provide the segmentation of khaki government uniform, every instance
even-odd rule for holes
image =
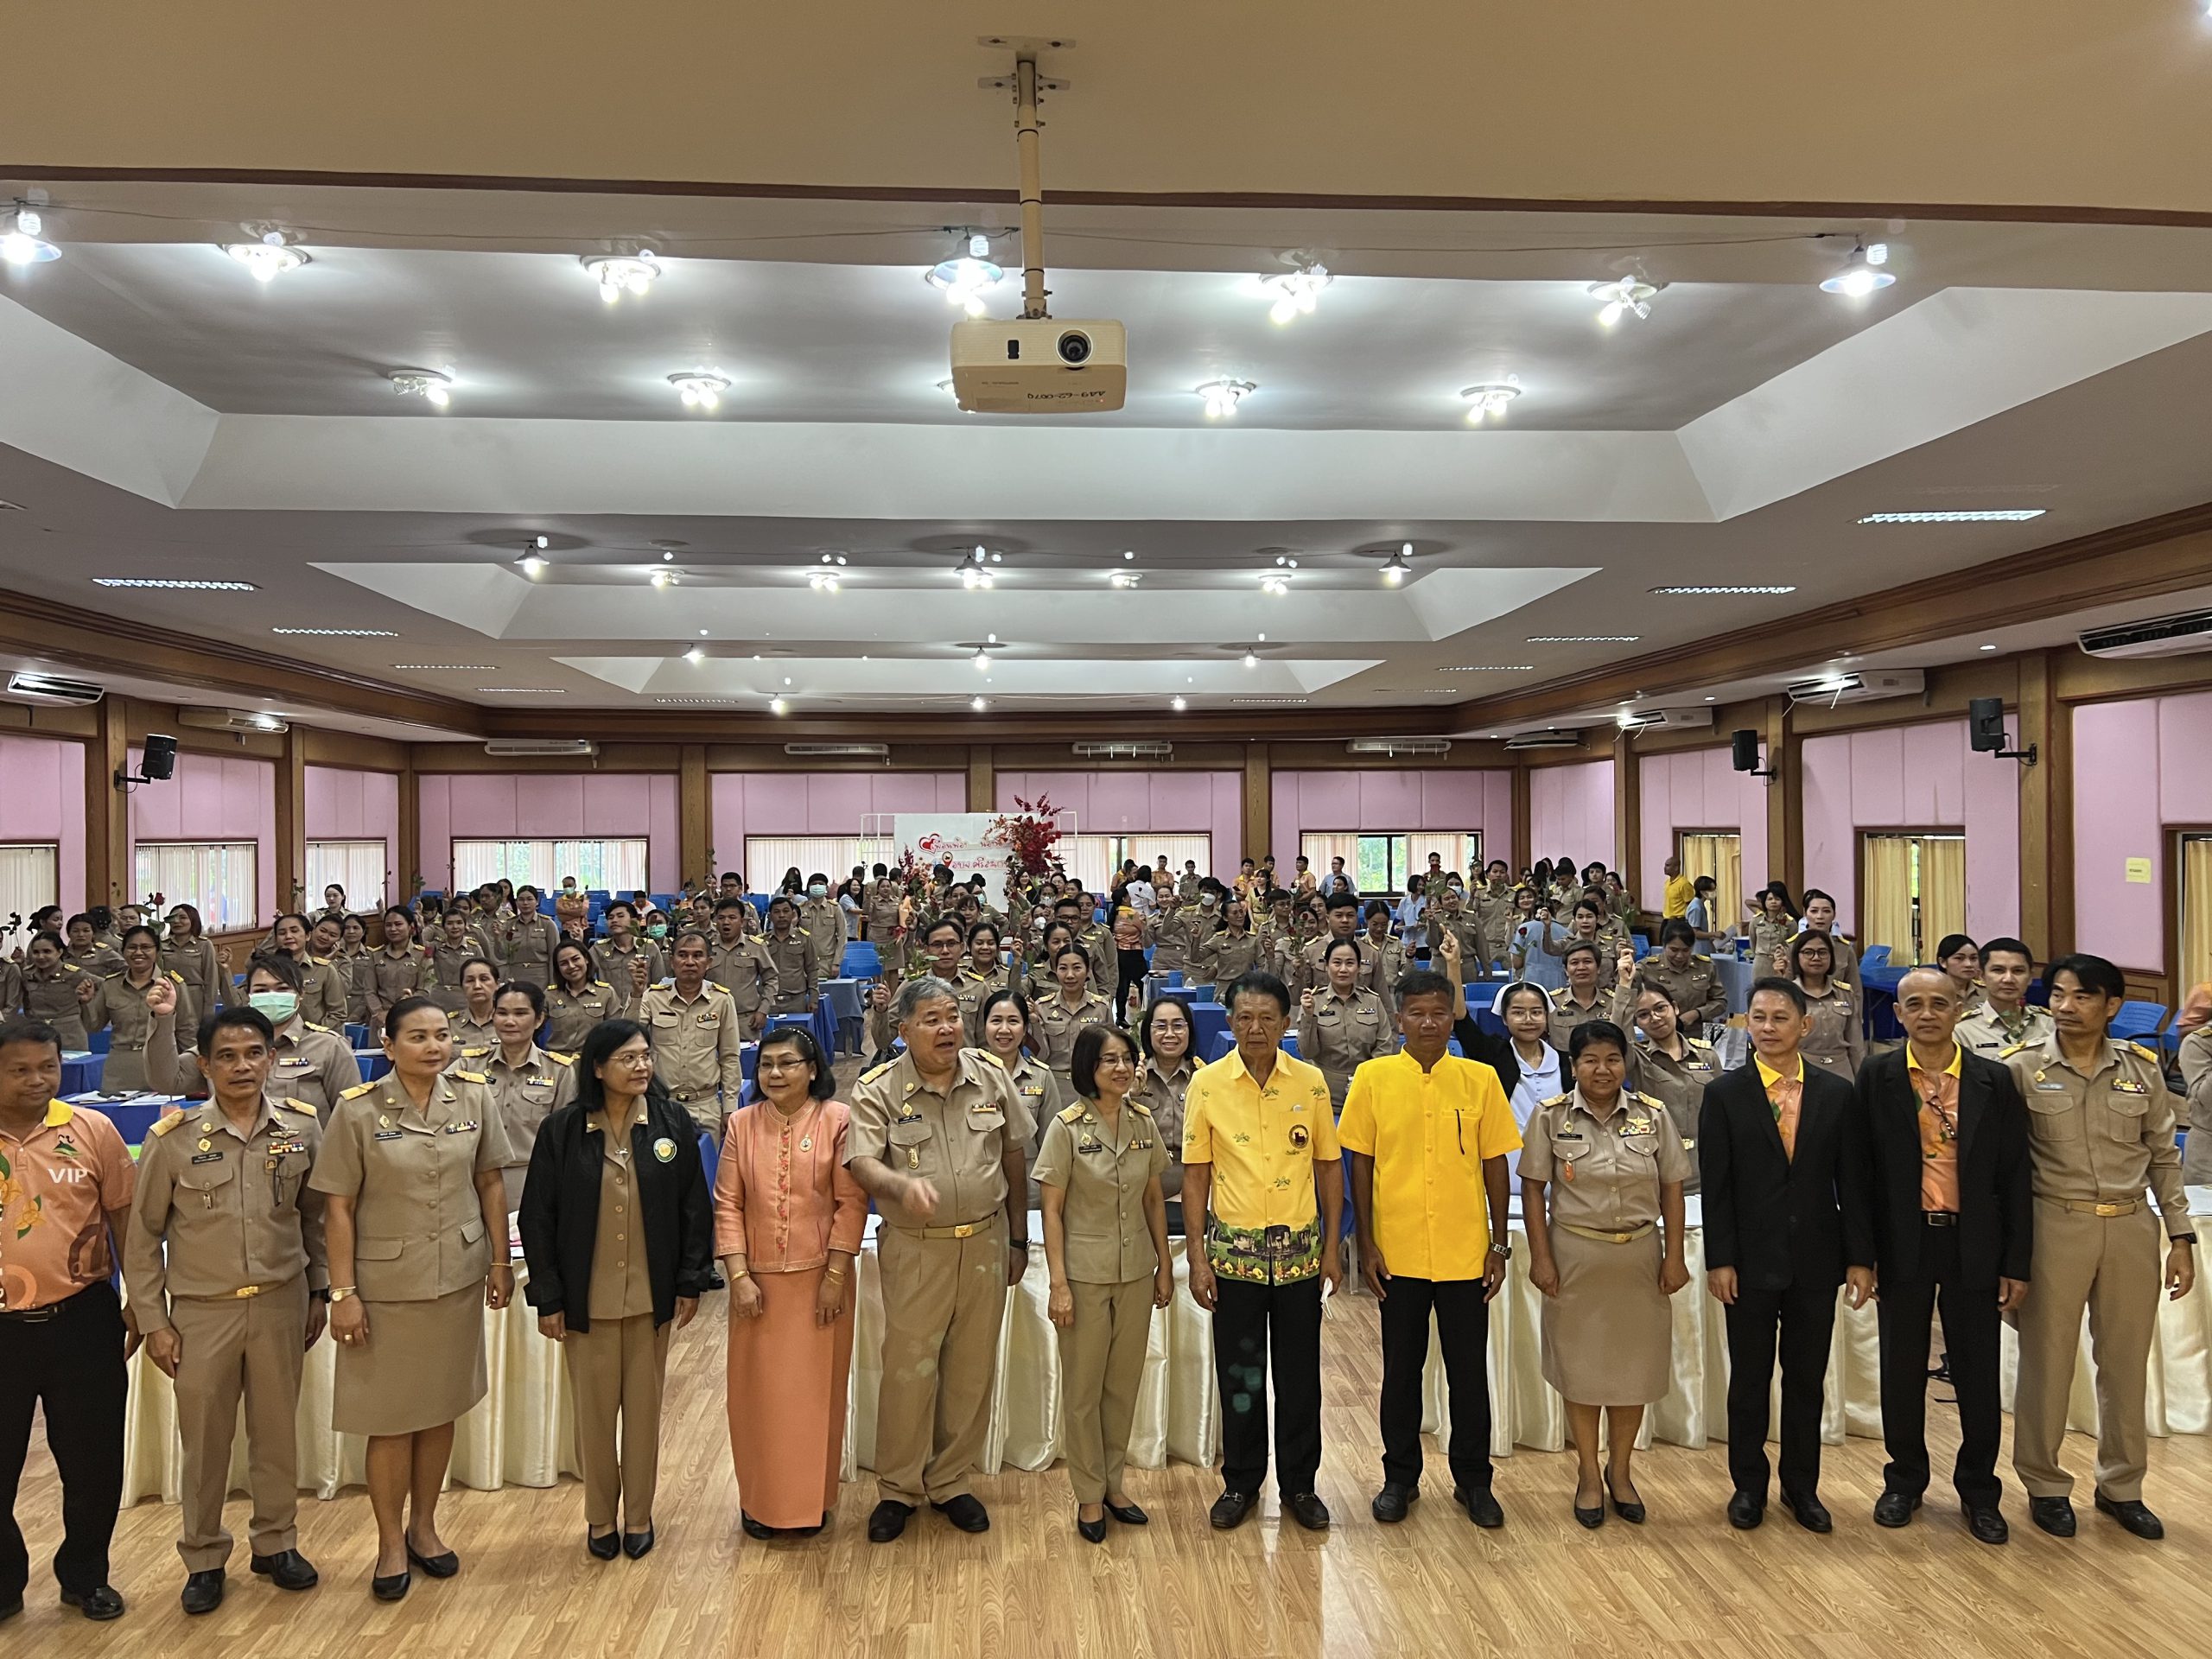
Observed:
[[[1325,967],[1325,952],[1338,941],[1334,932],[1325,932],[1300,944],[1291,974],[1284,976],[1293,999],[1293,1015],[1295,1020],[1300,1013],[1298,1004],[1305,990],[1312,988],[1319,996],[1330,984]],[[1363,977],[1366,971],[1367,953],[1365,946],[1357,933],[1348,936],[1360,945]]]
[[[919,1224],[898,1204],[882,1206],[880,1240],[885,1328],[881,1348],[875,1464],[880,1497],[918,1508],[925,1499],[941,1504],[968,1492],[990,1419],[1008,1263],[1004,1154],[1029,1145],[1035,1131],[1021,1098],[995,1056],[962,1049],[945,1094],[926,1087],[910,1054],[868,1071],[854,1088],[846,1162],[871,1156],[905,1176],[929,1180],[938,1196],[931,1221]]]
[[[887,877],[870,883],[863,898],[862,914],[868,939],[878,946],[880,957],[893,942],[899,923],[904,891],[900,883]]]
[[[1141,1060],[1129,1098],[1151,1112],[1169,1159],[1160,1175],[1164,1194],[1172,1203],[1169,1217],[1171,1235],[1178,1231],[1184,1175],[1182,1145],[1185,1101],[1197,1066],[1188,1052],[1164,1071],[1155,1059]]]
[[[721,944],[718,939],[710,949],[707,978],[729,993],[738,1014],[744,1018],[749,1027],[765,1023],[766,1011],[775,1004],[780,987],[777,964],[760,938],[749,936],[733,947]]]
[[[556,922],[542,912],[526,920],[518,918],[513,923],[502,961],[502,978],[526,981],[543,988],[551,982],[551,957],[561,939]]]
[[[367,1026],[370,1022],[366,997],[367,951],[359,950],[349,951],[341,949],[329,959],[338,973],[346,995],[346,1023]]]
[[[1672,965],[1662,949],[1638,962],[1630,983],[1639,990],[1647,985],[1662,990],[1673,1000],[1678,1011],[1678,1021],[1688,1033],[1700,1033],[1726,1021],[1726,994],[1709,957],[1694,953],[1688,965],[1678,969]]]
[[[836,977],[849,931],[846,913],[833,894],[818,900],[808,899],[799,904],[798,926],[814,939],[821,977]]]
[[[1035,1166],[1048,1122],[1058,1114],[1069,1096],[1064,1094],[1057,1078],[1039,1059],[1025,1050],[1015,1063],[1008,1065],[1002,1057],[992,1054],[1002,1065],[1033,1126],[1033,1139],[1025,1147],[1027,1165],[1027,1207],[1035,1211],[1041,1204],[1041,1192],[1036,1178]]]
[[[1463,967],[1471,974],[1477,972],[1476,964],[1488,962],[1488,939],[1479,912],[1471,911],[1461,906],[1448,910],[1434,903],[1425,908],[1421,921],[1432,961],[1439,960],[1438,947],[1444,933],[1448,931],[1460,941]]]
[[[1036,1173],[1039,1184],[1063,1191],[1063,1274],[1074,1304],[1074,1324],[1058,1331],[1064,1402],[1063,1443],[1076,1501],[1093,1504],[1120,1491],[1152,1319],[1154,1278],[1160,1262],[1143,1205],[1147,1188],[1169,1161],[1159,1128],[1145,1106],[1128,1100],[1109,1134],[1094,1102],[1077,1102],[1055,1115],[1046,1127]]]
[[[2212,1025],[2193,1031],[2180,1045],[2178,1061],[2186,1090],[2185,1117],[2190,1131],[2184,1151],[2183,1174],[2184,1182],[2212,1182]]]
[[[173,1327],[181,1342],[175,1396],[184,1456],[181,1552],[188,1573],[223,1568],[234,1542],[222,1521],[241,1397],[245,1406],[252,1554],[271,1556],[296,1548],[296,1419],[311,1295],[327,1289],[322,1194],[305,1185],[322,1140],[315,1109],[298,1100],[274,1105],[265,1098],[245,1134],[212,1102],[157,1121],[139,1154],[137,1197],[123,1251],[129,1306],[142,1336]]]
[[[1510,885],[1501,887],[1484,887],[1477,890],[1472,898],[1483,944],[1483,954],[1486,963],[1502,962],[1510,952],[1512,937],[1518,922],[1514,899],[1515,889]]]
[[[321,1027],[310,1025],[296,1015],[276,1028],[275,1058],[264,1095],[273,1107],[294,1098],[309,1106],[326,1124],[339,1099],[361,1082],[358,1059],[343,1036]],[[196,1052],[179,1055],[173,1076],[165,1081],[157,1071],[149,1071],[149,1084],[156,1092],[197,1093],[206,1087]]]
[[[1262,961],[1262,943],[1259,937],[1249,931],[1239,936],[1224,928],[1213,932],[1200,946],[1195,960],[1198,982],[1212,984],[1218,995],[1237,979],[1253,971]]]
[[[1094,988],[1113,988],[1118,982],[1118,948],[1109,929],[1094,923],[1087,923],[1078,929],[1075,942],[1085,953],[1090,963],[1090,982]]]
[[[777,994],[769,1011],[773,1014],[810,1014],[818,997],[818,986],[823,975],[816,943],[806,931],[795,925],[788,933],[779,935],[771,931],[760,940],[776,972]]]
[[[1686,1193],[1698,1192],[1701,1179],[1695,1141],[1705,1088],[1723,1071],[1711,1045],[1700,1039],[1681,1036],[1684,1053],[1677,1059],[1637,1033],[1630,1060],[1630,1081],[1639,1091],[1660,1100],[1668,1109],[1675,1124],[1682,1133],[1682,1147],[1689,1163],[1683,1186]]]
[[[110,1095],[149,1089],[153,1077],[168,1077],[174,1069],[174,1058],[152,1052],[156,1047],[173,1051],[181,1042],[196,1040],[199,1020],[188,990],[177,976],[168,976],[176,994],[176,1006],[171,1015],[156,1020],[145,1002],[150,985],[142,990],[120,974],[98,982],[92,1001],[84,1008],[82,1016],[88,1032],[111,1027],[109,1053],[102,1072],[101,1091]]]
[[[612,939],[601,939],[589,947],[596,978],[614,988],[626,1001],[632,996],[634,982],[632,962],[642,957],[645,963],[648,986],[667,977],[665,962],[660,948],[652,941],[632,935],[627,947],[618,947]]]
[[[626,1017],[631,1001],[626,985],[621,992],[603,981],[594,981],[581,993],[573,993],[563,988],[547,988],[547,1025],[543,1037],[549,1049],[572,1052],[580,1048],[584,1038],[595,1026],[609,1019]]]
[[[1156,974],[1187,970],[1192,958],[1194,938],[1198,918],[1196,910],[1169,905],[1157,912],[1152,924],[1154,950],[1149,970]]]
[[[1545,1182],[1552,1253],[1559,1274],[1558,1292],[1542,1307],[1541,1367],[1544,1378],[1570,1402],[1601,1406],[1647,1405],[1666,1397],[1671,1382],[1672,1309],[1658,1282],[1664,1247],[1659,1234],[1662,1185],[1686,1180],[1689,1167],[1679,1123],[1656,1097],[1623,1090],[1602,1118],[1583,1103],[1579,1088],[1543,1103],[1526,1126],[1519,1169],[1522,1180]]]
[[[339,1346],[331,1423],[338,1433],[388,1436],[411,1433],[454,1421],[487,1392],[484,1318],[486,1275],[494,1262],[507,1260],[509,1239],[488,1237],[474,1177],[512,1162],[498,1110],[481,1074],[454,1070],[435,1081],[425,1109],[416,1110],[397,1072],[346,1091],[325,1124],[325,1139],[308,1182],[316,1192],[354,1199],[354,1281],[369,1320],[366,1341]]]
[[[1751,945],[1751,959],[1756,970],[1755,977],[1776,974],[1775,959],[1777,951],[1786,951],[1797,930],[1796,923],[1787,918],[1777,922],[1761,913],[1751,918],[1746,931]]]
[[[442,945],[429,950],[410,944],[397,955],[385,946],[368,953],[356,970],[365,1001],[372,1041],[381,1037],[386,1012],[405,997],[428,994],[447,1012],[456,1012],[466,1004],[460,988],[461,963],[476,954],[474,950],[458,951]]]
[[[1327,988],[1317,993],[1313,1012],[1301,1019],[1299,1037],[1300,1057],[1319,1068],[1327,1081],[1332,1109],[1341,1115],[1352,1072],[1365,1060],[1395,1051],[1398,1036],[1382,1000],[1371,989],[1356,986],[1351,997],[1343,998]]]
[[[995,973],[982,974],[963,967],[954,984],[969,1046],[982,1047],[982,1013],[984,1001],[997,991],[1007,988],[1010,971],[1002,965]]]
[[[1572,986],[1559,988],[1549,994],[1551,1005],[1547,1039],[1565,1058],[1573,1032],[1583,1024],[1599,1020],[1611,1020],[1619,1024],[1616,1011],[1618,997],[1608,998],[1600,988],[1587,1006],[1575,1001]]]
[[[120,952],[112,941],[103,942],[97,938],[92,944],[83,950],[66,946],[63,954],[65,962],[102,978],[122,973],[124,966]]]
[[[1094,992],[1086,992],[1081,1002],[1071,1007],[1055,988],[1035,1001],[1033,1011],[1032,1041],[1058,1084],[1062,1098],[1072,1101],[1076,1096],[1071,1076],[1073,1047],[1081,1028],[1088,1025],[1112,1026],[1112,1010],[1106,999]]]
[[[506,1210],[511,1216],[519,1210],[528,1167],[538,1128],[551,1113],[572,1101],[575,1091],[575,1054],[546,1051],[532,1043],[520,1065],[511,1067],[505,1060],[501,1046],[497,1044],[462,1050],[456,1068],[482,1074],[498,1106],[512,1160],[502,1167]]]
[[[16,963],[0,957],[0,1019],[12,1019],[17,1016],[22,1006],[23,997],[23,982],[22,970]]]
[[[1395,1020],[1396,1008],[1395,985],[1412,964],[1406,944],[1401,939],[1387,935],[1379,942],[1368,933],[1358,936],[1364,957],[1359,983],[1376,993],[1382,1001],[1387,1015]]]
[[[645,993],[639,1018],[649,1033],[658,1078],[697,1126],[719,1145],[725,1114],[735,1110],[743,1086],[741,1020],[729,994],[718,985],[702,980],[698,994],[687,1001],[673,984],[655,987]]]
[[[2009,1020],[1986,1002],[1971,1015],[1961,1019],[1955,1028],[1955,1039],[1967,1051],[1993,1060],[2001,1058],[2005,1050],[2018,1046],[2039,1047],[2051,1038],[2056,1028],[2047,1008],[2024,1004],[2018,1016]]]
[[[2135,1045],[2107,1039],[2087,1076],[2064,1059],[2056,1033],[2041,1046],[2009,1050],[2004,1056],[2030,1111],[2035,1242],[2032,1290],[2016,1319],[2020,1340],[2014,1408],[2014,1468],[2031,1497],[2068,1497],[2073,1479],[2059,1464],[2085,1306],[2088,1312],[2099,1422],[2094,1487],[2112,1500],[2139,1500],[2147,1459],[2145,1405],[2148,1357],[2158,1319],[2163,1275],[2159,1232],[2144,1198],[2148,1186],[2169,1235],[2192,1232],[2175,1137],[2176,1112],[2156,1056]]]
[[[448,1031],[457,1051],[473,1048],[480,1050],[496,1046],[499,1041],[494,1022],[489,1015],[480,1021],[465,1009],[448,1014]]]
[[[1854,1082],[1859,1064],[1865,1057],[1865,1039],[1856,998],[1848,986],[1832,982],[1823,993],[1805,992],[1811,1025],[1799,1047],[1805,1058],[1847,1082]]]
[[[84,1052],[89,1046],[84,1019],[84,1005],[80,1002],[77,987],[87,978],[86,969],[64,960],[48,975],[27,965],[23,969],[22,1006],[27,1019],[52,1026],[60,1038],[64,1051]]]
[[[237,994],[211,941],[197,938],[188,941],[162,943],[158,957],[163,970],[176,975],[192,993],[194,1008],[203,1016],[231,1004]]]
[[[642,1533],[652,1520],[657,1489],[660,1408],[673,1320],[656,1328],[645,1238],[636,1207],[632,1129],[647,1122],[646,1101],[641,1096],[620,1127],[613,1126],[603,1110],[587,1116],[586,1130],[600,1132],[603,1144],[600,1198],[587,1300],[588,1332],[569,1328],[562,1345],[577,1412],[577,1443],[585,1489],[587,1527],[596,1533],[615,1528],[620,1504],[626,1530]]]
[[[346,1023],[346,992],[344,980],[334,964],[326,959],[304,955],[296,959],[302,978],[298,1012],[311,1023],[341,1032]]]

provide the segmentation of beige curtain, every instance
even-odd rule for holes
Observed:
[[[1414,832],[1408,834],[1408,874],[1425,874],[1429,854],[1433,851],[1440,856],[1445,870],[1459,872],[1465,879],[1471,865],[1480,860],[1480,834]],[[1325,864],[1316,868],[1325,870]]]
[[[1913,925],[1913,837],[1899,836],[1867,836],[1864,842],[1864,866],[1859,918],[1860,951],[1873,944],[1889,944],[1893,964],[1912,964],[1921,959],[1916,948]]]
[[[1298,851],[1307,858],[1318,883],[1331,869],[1332,857],[1344,857],[1347,869],[1357,880],[1359,832],[1308,832],[1301,833]],[[1278,879],[1287,891],[1290,887],[1294,874],[1294,867],[1277,869]]]
[[[1677,852],[1681,860],[1684,875],[1694,882],[1702,876],[1713,876],[1716,882],[1716,918],[1733,922],[1745,891],[1742,885],[1740,835],[1732,833],[1713,832],[1680,832],[1677,836]]]
[[[1936,946],[1946,935],[1966,932],[1966,846],[1963,837],[1921,837],[1918,842],[1918,889],[1920,954],[1923,960],[1932,959]]]
[[[2177,1003],[2195,986],[2212,980],[2212,836],[2190,836],[2182,838],[2180,984],[2177,988]]]

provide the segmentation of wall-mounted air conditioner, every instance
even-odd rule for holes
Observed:
[[[1072,753],[1078,757],[1090,759],[1148,759],[1163,760],[1172,758],[1173,751],[1173,744],[1166,741],[1107,741],[1078,742],[1071,746]]]
[[[789,756],[798,758],[863,758],[887,760],[890,753],[888,745],[867,743],[799,742],[783,745],[784,752]]]
[[[10,695],[29,701],[70,706],[88,706],[99,703],[105,695],[103,687],[36,672],[22,671],[11,674],[7,686]]]
[[[1840,672],[1793,683],[1786,692],[1789,702],[1828,707],[1924,694],[1926,676],[1919,671],[1893,670],[1853,673]]]
[[[1714,709],[1710,707],[1662,709],[1630,712],[1618,720],[1618,728],[1632,734],[1655,730],[1711,728],[1714,723]]]
[[[245,710],[199,707],[180,709],[176,716],[180,724],[192,728],[235,734],[282,734],[289,730],[289,723],[283,717],[272,714]]]
[[[490,740],[483,746],[487,755],[499,758],[588,758],[596,755],[597,745],[590,740],[574,739],[570,740]]]
[[[2196,612],[2082,631],[2078,636],[2079,647],[2088,655],[2104,658],[2156,658],[2212,651],[2212,610]]]
[[[1363,755],[1407,756],[1440,756],[1448,753],[1452,746],[1450,740],[1431,737],[1399,737],[1348,741],[1345,747],[1349,753]]]

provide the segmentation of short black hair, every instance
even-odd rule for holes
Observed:
[[[1371,921],[1378,916],[1389,918],[1392,913],[1391,908],[1387,902],[1380,899],[1369,900],[1362,912],[1363,919]]]
[[[1594,943],[1587,940],[1580,940],[1568,945],[1561,954],[1562,965],[1578,954],[1586,952],[1602,965],[1602,957],[1598,947]]]
[[[1660,941],[1662,946],[1678,939],[1694,948],[1696,942],[1695,930],[1682,918],[1678,917],[1669,919],[1662,924],[1660,932]]]
[[[273,1047],[275,1034],[273,1023],[261,1012],[245,1004],[218,1009],[201,1019],[195,1039],[196,1052],[204,1059],[210,1057],[215,1039],[220,1031],[231,1028],[242,1028],[252,1030],[264,1044]]]
[[[965,942],[971,947],[979,935],[988,932],[995,943],[1002,942],[1002,936],[997,925],[987,918],[973,923],[966,931]]]
[[[1452,982],[1445,975],[1426,969],[1412,969],[1401,976],[1393,987],[1394,998],[1402,1006],[1410,997],[1430,995],[1443,995],[1449,1003],[1452,995]]]
[[[1599,1019],[1586,1021],[1574,1028],[1568,1039],[1568,1057],[1571,1063],[1594,1044],[1609,1043],[1615,1046],[1624,1058],[1632,1052],[1627,1037],[1619,1026],[1609,1020]]]
[[[523,995],[530,1003],[534,1013],[542,1020],[546,1009],[546,995],[543,988],[531,981],[521,979],[511,979],[501,982],[496,988],[493,999],[495,1011],[499,1002],[510,994]]]
[[[1047,966],[1056,971],[1058,962],[1071,956],[1082,963],[1088,975],[1091,965],[1089,955],[1083,948],[1071,943],[1051,953],[1051,959]]]
[[[387,1010],[385,1020],[385,1039],[387,1043],[404,1020],[414,1014],[426,1010],[437,1013],[446,1018],[447,1011],[430,996],[413,995],[400,999]]]
[[[1961,950],[1970,949],[1978,950],[1974,941],[1965,933],[1953,933],[1943,937],[1937,948],[1935,963],[1938,965]]]
[[[58,1058],[62,1047],[60,1035],[54,1027],[43,1021],[28,1019],[16,1019],[0,1025],[0,1050],[19,1044],[52,1046]]]
[[[160,944],[160,936],[154,929],[143,924],[137,924],[124,930],[119,937],[118,946],[127,947],[132,939],[141,934],[145,936],[158,948]]]
[[[1746,998],[1746,1008],[1761,993],[1770,993],[1785,997],[1801,1017],[1808,1012],[1809,1005],[1802,988],[1791,980],[1770,975],[1760,978],[1754,982]]]
[[[965,943],[963,931],[957,921],[948,916],[939,916],[929,925],[922,936],[925,945],[932,941],[940,931],[949,928],[953,933],[957,942]]]
[[[770,1047],[779,1046],[797,1049],[802,1060],[810,1065],[813,1072],[808,1092],[814,1100],[827,1100],[834,1096],[837,1086],[833,1068],[824,1058],[810,1032],[802,1026],[786,1026],[770,1030],[760,1040],[756,1054],[756,1069],[759,1058]],[[762,1095],[756,1080],[755,1095]]]
[[[250,988],[253,974],[257,971],[266,972],[296,993],[303,988],[303,976],[297,962],[283,952],[273,950],[255,953],[246,964],[245,986]]]
[[[1807,888],[1802,896],[1804,904],[1808,906],[1815,899],[1826,900],[1834,909],[1836,902],[1833,895],[1824,890],[1815,888]]]
[[[1999,936],[1982,944],[1978,957],[1981,966],[1986,969],[1993,955],[2002,952],[2018,955],[2025,960],[2032,971],[2035,964],[2034,953],[2024,941],[2007,936]]]
[[[1293,1001],[1285,982],[1276,975],[1256,969],[1241,976],[1228,986],[1222,997],[1224,1007],[1232,1012],[1238,996],[1250,995],[1270,998],[1276,1002],[1281,1014],[1287,1016]]]
[[[1335,889],[1328,897],[1325,905],[1326,910],[1332,912],[1340,909],[1351,909],[1356,911],[1359,910],[1359,900],[1356,893],[1342,888]]]
[[[2046,984],[2054,984],[2060,971],[2071,973],[2082,990],[2095,993],[2114,1000],[2125,1000],[2126,991],[2125,978],[2120,969],[2109,960],[2097,956],[2076,953],[2060,957],[2050,964],[2045,975]]]
[[[1156,998],[1144,1007],[1139,1019],[1138,1035],[1140,1052],[1148,1059],[1154,1055],[1153,1027],[1158,1014],[1170,1007],[1179,1008],[1190,1030],[1191,1039],[1195,1040],[1196,1032],[1191,1001],[1187,997],[1170,995]]]
[[[1108,1042],[1117,1039],[1128,1048],[1133,1064],[1136,1058],[1135,1046],[1127,1033],[1116,1025],[1094,1024],[1084,1026],[1076,1036],[1070,1067],[1071,1080],[1077,1094],[1087,1100],[1098,1098],[1096,1074]]]

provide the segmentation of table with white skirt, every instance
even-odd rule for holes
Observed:
[[[518,1261],[516,1300],[506,1311],[486,1313],[489,1394],[458,1422],[450,1479],[472,1489],[550,1486],[578,1471],[571,1402],[556,1345],[540,1336],[520,1289],[526,1271]],[[1188,1296],[1186,1264],[1177,1240],[1175,1301],[1154,1319],[1128,1456],[1135,1467],[1159,1468],[1171,1459],[1210,1466],[1219,1456],[1219,1411],[1212,1370],[1211,1319]],[[1059,1457],[1061,1392],[1057,1333],[1047,1318],[1048,1272],[1039,1247],[1021,1284],[1007,1298],[996,1387],[982,1467],[1045,1470]],[[1555,1452],[1565,1445],[1565,1403],[1541,1376],[1541,1294],[1530,1282],[1525,1232],[1516,1219],[1508,1284],[1491,1306],[1488,1357],[1494,1456],[1522,1446]],[[1698,1198],[1688,1198],[1685,1250],[1691,1281],[1674,1297],[1673,1382],[1668,1395],[1648,1411],[1643,1438],[1696,1447],[1725,1438],[1727,1361],[1723,1310],[1706,1294]],[[2188,1298],[2162,1301],[2147,1377],[2150,1434],[2212,1433],[2212,1274],[2202,1274]],[[171,1385],[142,1353],[133,1359],[126,1430],[124,1502],[180,1497],[182,1465]],[[365,1440],[330,1429],[335,1347],[326,1336],[308,1352],[297,1418],[300,1485],[325,1498],[364,1481]],[[1823,1440],[1879,1436],[1878,1336],[1872,1304],[1856,1312],[1840,1306],[1823,1420]],[[873,1463],[884,1317],[879,1256],[871,1236],[860,1260],[843,1476],[851,1480]],[[2069,1426],[2094,1433],[2096,1414],[2085,1326],[2069,1405]],[[1449,1414],[1440,1352],[1433,1342],[1425,1382],[1424,1430],[1448,1437]],[[2000,1384],[2009,1409],[2017,1368],[2017,1339],[2004,1330]],[[2212,1187],[2190,1187],[2192,1215],[2212,1217]],[[233,1443],[232,1489],[245,1486],[244,1433]],[[1325,1319],[1323,1343],[1340,1341],[1343,1323]]]

